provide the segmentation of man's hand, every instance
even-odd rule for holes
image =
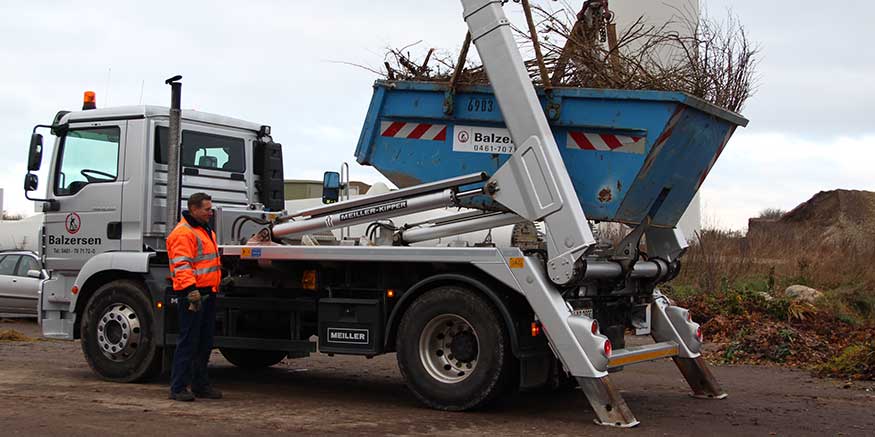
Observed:
[[[187,297],[189,302],[188,310],[195,312],[199,311],[201,302],[201,293],[197,290],[193,290],[188,293]]]

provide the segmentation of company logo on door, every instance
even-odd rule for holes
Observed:
[[[65,230],[70,235],[46,235],[47,248],[52,255],[60,256],[69,255],[93,255],[97,253],[97,247],[102,245],[102,237],[78,236],[69,236],[78,234],[82,226],[81,218],[76,212],[72,212],[66,215],[64,222]]]
[[[453,150],[459,152],[467,152],[497,154],[512,154],[515,148],[508,130],[503,128],[493,128],[457,125],[455,128],[455,134],[453,137]]]
[[[66,216],[65,223],[65,227],[68,233],[72,235],[78,233],[81,226],[81,218],[76,212],[72,212]]]

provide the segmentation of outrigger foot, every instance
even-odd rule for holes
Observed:
[[[635,427],[640,423],[634,416],[626,403],[613,385],[608,376],[598,378],[577,377],[580,388],[586,396],[596,416],[595,423],[599,425],[626,428]]]
[[[727,395],[713,376],[707,363],[701,356],[694,358],[688,358],[674,357],[673,360],[687,381],[693,391],[691,395],[696,398],[707,399],[722,399],[727,397]]]

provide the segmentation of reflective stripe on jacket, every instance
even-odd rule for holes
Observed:
[[[168,237],[166,242],[170,268],[174,290],[180,291],[192,286],[199,288],[208,288],[213,292],[217,292],[221,280],[220,261],[215,233],[211,231],[209,236],[205,228],[191,226],[183,217]]]

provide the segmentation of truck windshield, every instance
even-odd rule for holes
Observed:
[[[120,130],[117,126],[70,130],[62,140],[60,147],[57,169],[55,176],[54,194],[58,196],[74,195],[85,186],[91,183],[111,182],[117,180]]]

